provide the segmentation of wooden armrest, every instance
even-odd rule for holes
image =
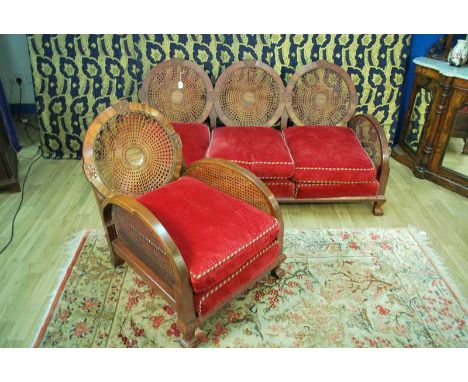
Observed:
[[[198,160],[194,162],[188,167],[183,175],[193,177],[202,181],[207,184],[228,194],[244,201],[276,218],[280,224],[281,230],[279,240],[282,244],[283,226],[282,214],[278,203],[273,194],[263,182],[252,173],[235,163],[227,160],[215,158]]]
[[[109,242],[115,252],[127,262],[131,264],[138,273],[158,286],[166,293],[170,300],[177,301],[177,295],[193,296],[193,293],[187,267],[175,243],[165,228],[155,215],[135,199],[125,195],[118,195],[104,200],[102,204],[104,225],[109,234]]]
[[[389,148],[385,134],[379,122],[373,116],[366,114],[360,114],[354,116],[349,122],[349,126],[355,133],[363,147],[373,162],[377,170],[377,179],[379,182],[379,186],[378,195],[384,195],[390,169],[389,168]]]

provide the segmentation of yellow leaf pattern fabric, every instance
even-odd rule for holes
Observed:
[[[351,75],[360,97],[357,111],[373,114],[382,124],[391,142],[397,126],[401,92],[410,43],[412,35],[283,35],[209,34],[144,35],[28,35],[28,42],[41,135],[45,155],[51,158],[81,158],[82,141],[87,128],[97,114],[118,99],[138,100],[138,91],[146,74],[155,64],[171,58],[185,58],[203,67],[214,83],[223,69],[235,62],[246,59],[260,60],[275,68],[286,83],[293,72],[305,64],[320,59],[325,59],[341,66]]]

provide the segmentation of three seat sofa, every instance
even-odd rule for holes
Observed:
[[[349,75],[342,68],[325,61],[317,61],[303,67],[292,76],[285,87],[281,78],[271,67],[259,61],[240,61],[223,70],[214,87],[207,75],[200,67],[188,61],[175,59],[156,65],[148,74],[140,91],[140,100],[157,109],[171,121],[182,142],[184,160],[187,165],[203,157],[228,159],[253,172],[269,187],[280,203],[372,201],[374,215],[383,215],[382,205],[385,201],[385,190],[389,172],[387,140],[381,126],[373,116],[365,114],[355,115],[357,96],[355,87]],[[210,128],[204,122],[209,118]]]

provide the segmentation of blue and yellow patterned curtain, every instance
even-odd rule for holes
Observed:
[[[359,96],[358,112],[372,113],[381,123],[391,142],[396,130],[403,81],[411,37],[410,35],[239,35],[211,34],[207,35],[29,35],[28,40],[36,99],[36,103],[45,155],[52,158],[80,158],[82,141],[87,127],[98,113],[118,99],[138,100],[138,90],[146,73],[157,63],[175,57],[188,59],[202,66],[214,82],[224,68],[237,61],[245,59],[258,59],[274,67],[286,82],[294,71],[309,62],[324,59],[339,65],[348,71],[356,85]]]

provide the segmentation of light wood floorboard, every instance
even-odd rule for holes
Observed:
[[[51,293],[57,287],[61,270],[68,265],[67,259],[61,257],[59,249],[65,238],[86,228],[99,228],[101,223],[90,188],[81,171],[81,161],[71,160],[49,160],[41,159],[33,166],[26,185],[23,206],[16,220],[14,242],[0,257],[0,347],[19,347],[30,346],[47,311]],[[433,247],[439,254],[453,279],[457,282],[464,296],[468,296],[468,199],[429,182],[413,177],[409,169],[391,159],[391,172],[387,194],[388,200],[384,207],[385,216],[373,217],[370,203],[336,204],[285,205],[282,208],[286,228],[310,228],[405,227],[410,225],[427,232]],[[19,202],[20,194],[14,194],[0,190],[0,248],[9,239],[11,220]],[[20,176],[22,181],[30,161],[20,159]],[[19,154],[24,157],[31,157],[35,151],[34,147],[28,147]]]

